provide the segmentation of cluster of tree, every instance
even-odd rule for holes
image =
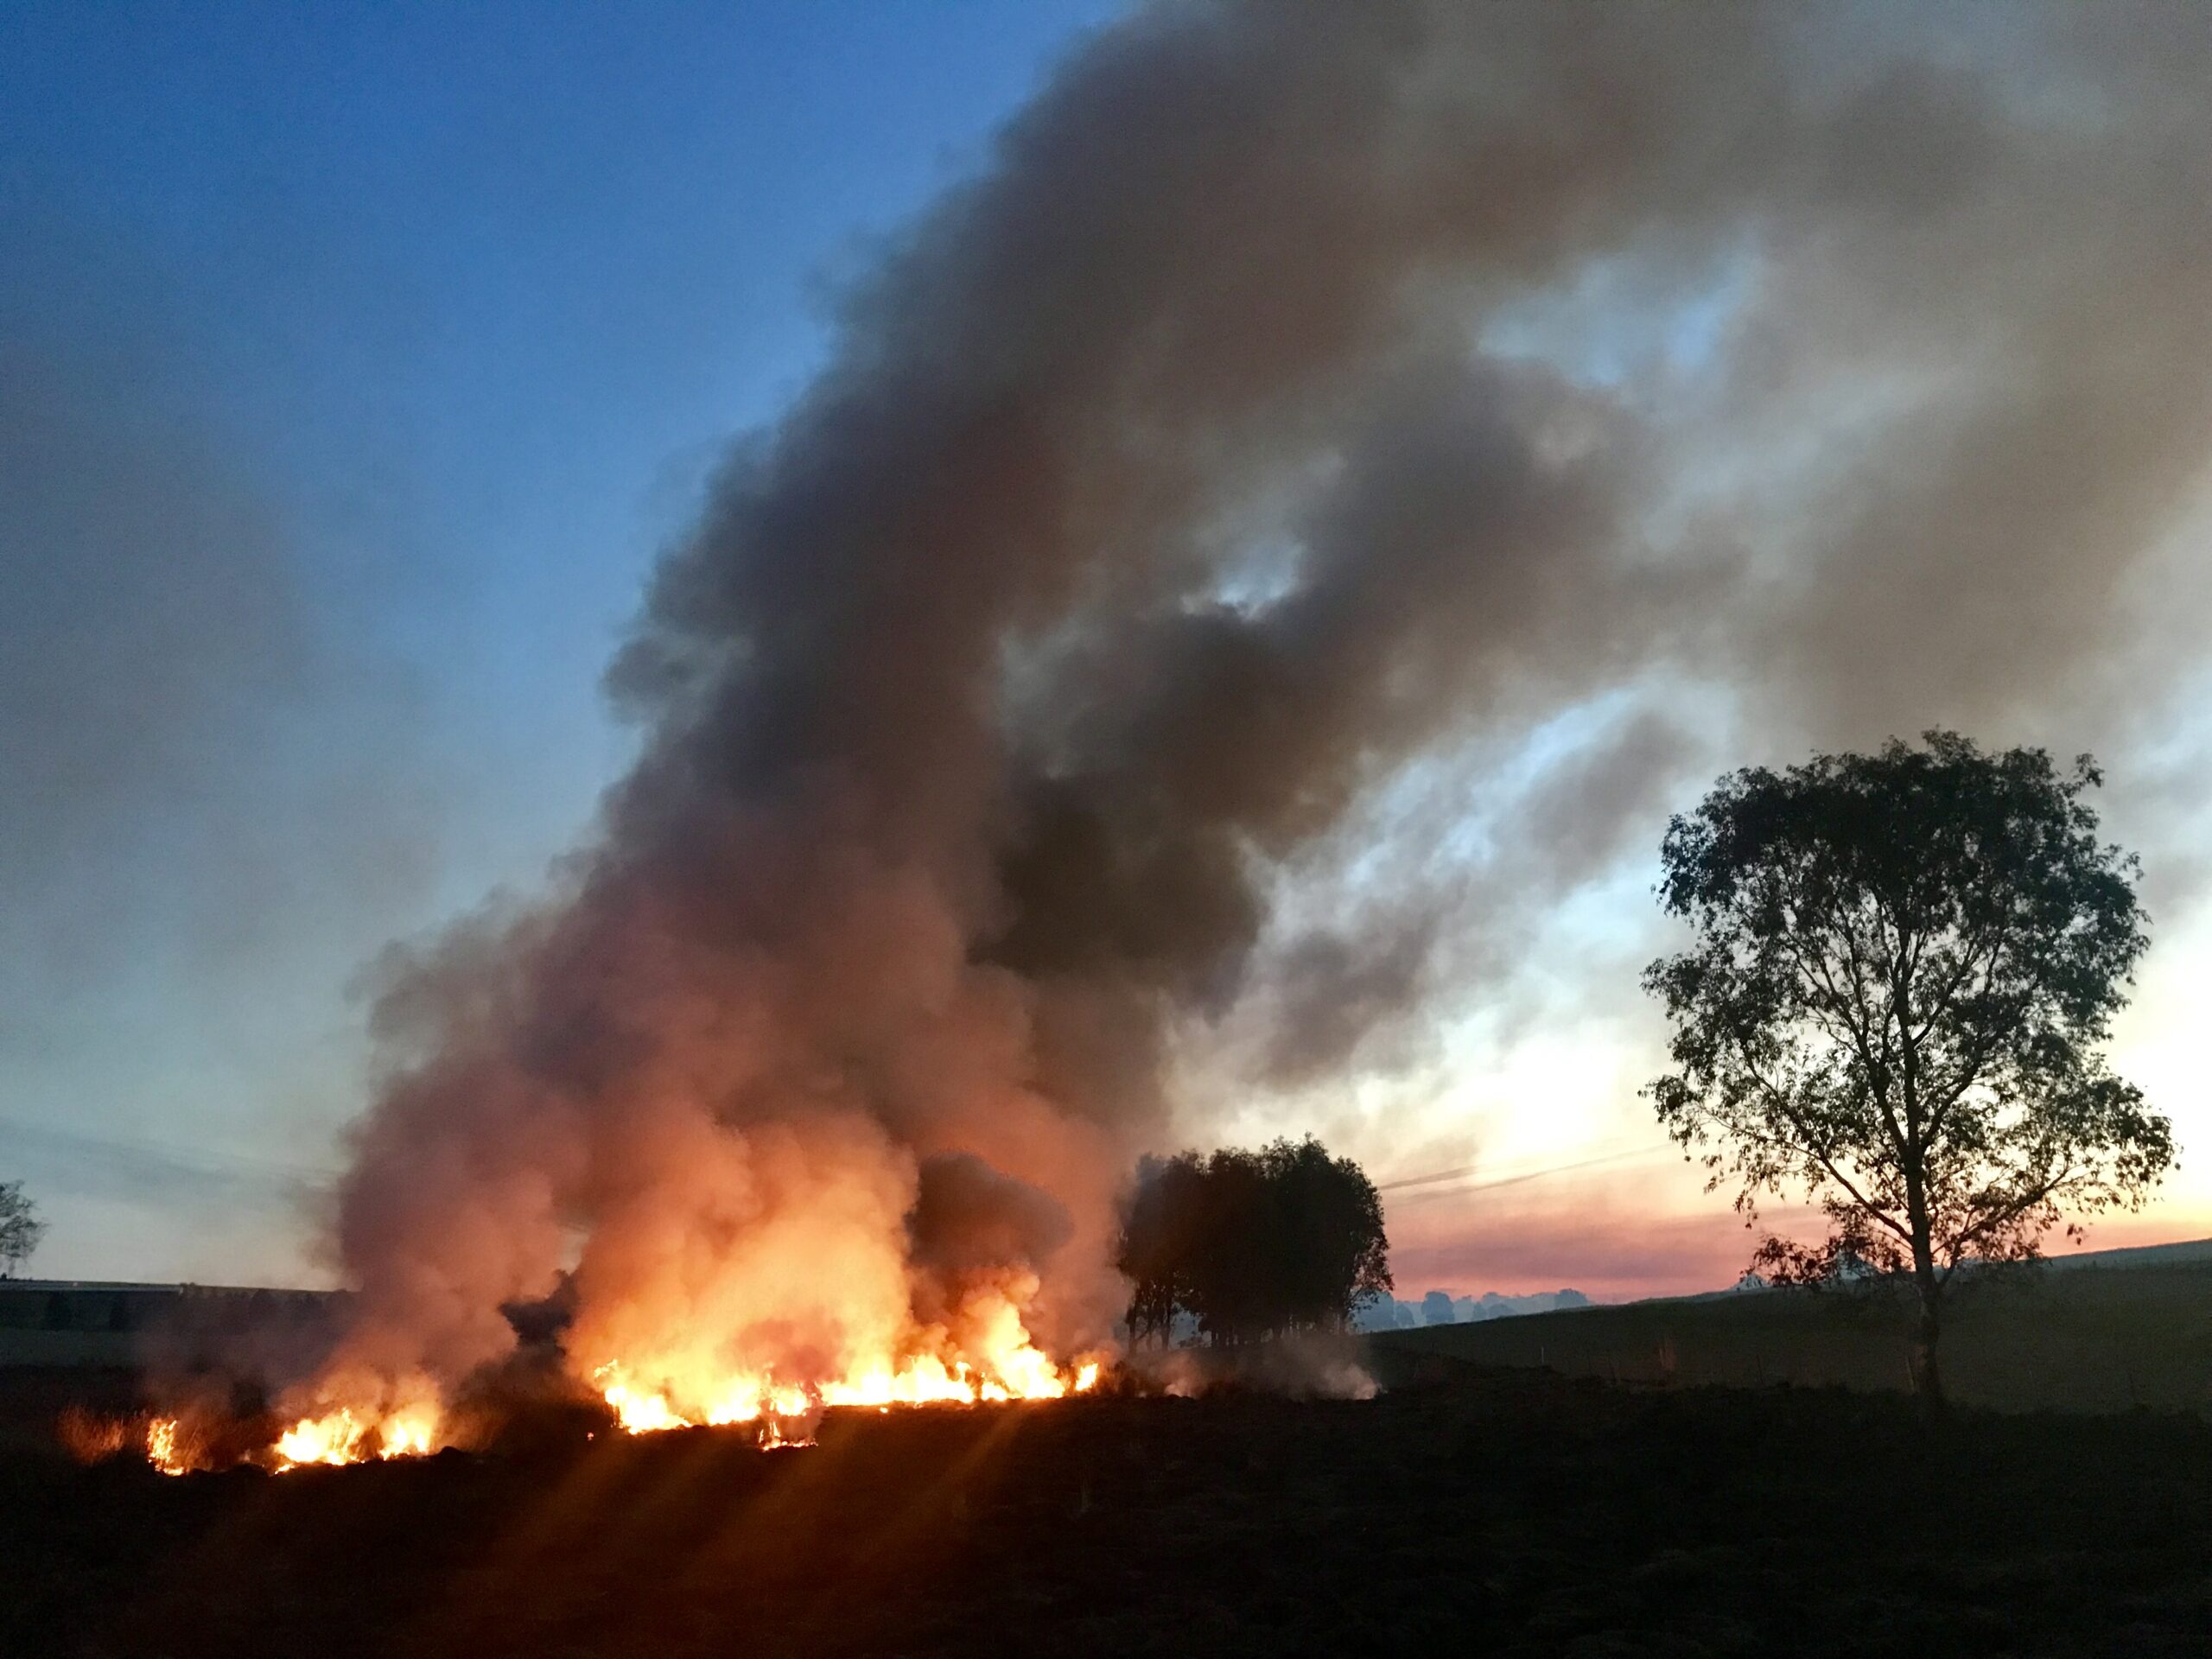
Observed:
[[[1691,949],[1651,964],[1645,982],[1671,1016],[1673,1070],[1649,1087],[1661,1121],[1751,1213],[1764,1194],[1802,1192],[1821,1204],[1830,1236],[1815,1246],[1770,1236],[1752,1264],[1769,1281],[1909,1285],[1919,1305],[1915,1377],[1931,1407],[1942,1401],[1936,1354],[1947,1292],[1962,1267],[2031,1259],[2063,1215],[2138,1205],[2173,1161],[2171,1123],[2107,1066],[2101,1051],[2147,941],[2133,858],[2101,839],[2086,793],[2101,780],[2087,756],[2063,773],[2037,747],[1989,753],[1955,733],[1930,732],[1922,747],[1893,741],[1875,753],[1824,755],[1783,772],[1751,768],[1725,778],[1694,812],[1674,818],[1664,842],[1662,903],[1695,930]]]
[[[1135,1339],[1166,1341],[1178,1313],[1188,1314],[1210,1342],[1230,1344],[1301,1329],[1342,1329],[1361,1300],[1392,1288],[1381,1202],[1373,1184],[1351,1159],[1333,1157],[1310,1136],[1300,1143],[1281,1140],[1256,1151],[1232,1148],[1141,1160],[1125,1210],[1116,1262],[1133,1287],[1127,1319]]]
[[[36,1218],[33,1204],[23,1193],[20,1182],[0,1182],[0,1277],[11,1277],[35,1250],[44,1232],[44,1224]]]

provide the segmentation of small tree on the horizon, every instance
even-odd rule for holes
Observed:
[[[33,1203],[23,1192],[19,1182],[0,1182],[0,1277],[13,1277],[19,1268],[35,1252],[45,1231],[45,1224],[36,1217]]]
[[[1912,1375],[1931,1411],[1942,1407],[1937,1350],[1945,1293],[1963,1262],[2030,1261],[2063,1215],[2138,1205],[2173,1161],[2171,1123],[2107,1068],[2100,1051],[2147,942],[2133,857],[2097,838],[2098,820],[2082,797],[2102,779],[2088,756],[2063,776],[2041,748],[1986,753],[1957,734],[1931,731],[1920,748],[1893,740],[1875,754],[1824,755],[1781,772],[1753,767],[1724,778],[1694,812],[1672,819],[1662,848],[1662,905],[1695,928],[1694,949],[1650,964],[1643,982],[1667,1006],[1674,1069],[1647,1089],[1663,1125],[1713,1172],[1707,1190],[1734,1181],[1738,1210],[1755,1220],[1758,1198],[1800,1189],[1826,1211],[1830,1235],[1812,1247],[1767,1236],[1751,1264],[1770,1281],[1796,1284],[1869,1273],[1911,1283],[1918,1306]]]

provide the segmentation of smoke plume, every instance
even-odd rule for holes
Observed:
[[[829,365],[779,422],[728,455],[695,530],[664,558],[608,684],[645,740],[592,842],[529,913],[484,918],[393,971],[378,1019],[390,1065],[342,1189],[337,1243],[364,1294],[352,1364],[451,1379],[511,1342],[499,1308],[575,1269],[574,1362],[676,1372],[715,1363],[817,1375],[962,1319],[963,1287],[987,1281],[1054,1351],[1099,1336],[1119,1300],[1104,1265],[1117,1179],[1166,1122],[1165,1062],[1178,1029],[1263,1011],[1262,1072],[1326,1077],[1371,1036],[1465,988],[1464,939],[1576,886],[1651,827],[1670,782],[1708,763],[1713,699],[1760,745],[2036,717],[2120,649],[2126,606],[2201,474],[2212,415],[2212,134],[2202,113],[2212,15],[2191,7],[1959,10],[1375,3],[1344,7],[1179,5],[1141,12],[1090,41],[844,302]],[[1608,698],[1630,710],[1526,791],[1527,822],[1489,883],[1448,880],[1452,817],[1419,791]],[[1337,884],[1328,915],[1283,896],[1320,864]]]

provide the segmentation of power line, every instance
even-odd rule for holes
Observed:
[[[1421,1192],[1413,1196],[1423,1198],[1491,1191],[1593,1168],[1662,1155],[1665,1148],[1638,1146],[1617,1149],[1569,1162],[1450,1187],[1440,1192]],[[1457,1168],[1394,1179],[1376,1185],[1377,1192],[1402,1192],[1414,1188],[1440,1186],[1481,1173],[1485,1166],[1471,1165]]]

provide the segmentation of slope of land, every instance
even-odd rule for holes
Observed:
[[[2190,1418],[1966,1415],[1931,1439],[1904,1401],[1834,1391],[1638,1390],[1529,1372],[1480,1372],[1428,1356],[1430,1376],[1361,1403],[1225,1393],[1198,1400],[1090,1398],[1034,1407],[831,1415],[814,1448],[760,1453],[730,1431],[563,1439],[530,1450],[269,1477],[251,1470],[169,1479],[122,1461],[89,1468],[22,1452],[0,1458],[0,1653],[80,1656],[936,1654],[1336,1654],[1416,1651],[1669,1655],[2199,1655],[2212,1612],[2212,1427]]]
[[[2030,1274],[1999,1274],[1961,1284],[1947,1318],[1942,1359],[1947,1384],[1956,1399],[2002,1409],[2126,1410],[2135,1408],[2212,1412],[2212,1244],[2161,1246],[2056,1262]],[[1895,1296],[1767,1291],[1664,1300],[1377,1334],[1370,1339],[1377,1354],[1430,1354],[1488,1366],[1546,1367],[1561,1373],[1637,1382],[1756,1386],[1777,1382],[1885,1390],[1905,1389],[1911,1308]]]

